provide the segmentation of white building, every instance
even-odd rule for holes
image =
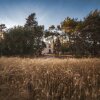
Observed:
[[[4,39],[4,29],[6,28],[5,25],[6,24],[0,24],[0,40],[3,39]]]
[[[45,50],[42,51],[42,54],[52,54],[53,52],[53,45],[51,43],[45,42],[46,46],[47,47],[43,49]]]
[[[2,32],[0,32],[0,40],[3,39],[4,39],[4,33]]]

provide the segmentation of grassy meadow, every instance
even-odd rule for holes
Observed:
[[[0,60],[0,100],[100,100],[100,59],[98,58],[86,58],[80,59],[72,58],[66,59],[50,58],[44,59],[46,58],[34,58],[36,59],[26,58],[11,57],[9,58],[5,57],[1,57]]]

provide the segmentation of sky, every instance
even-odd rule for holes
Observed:
[[[80,20],[81,20],[88,15],[89,12],[93,10],[98,9],[100,10],[100,0],[0,0],[0,24],[4,24],[8,27],[6,28],[10,28],[16,25],[24,25],[27,17],[32,13],[36,13],[37,20],[40,26],[41,25],[45,25],[46,30],[50,25],[59,25],[66,17],[77,18]]]

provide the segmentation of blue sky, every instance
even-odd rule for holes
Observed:
[[[56,25],[60,24],[67,16],[74,18],[83,19],[91,10],[98,9],[100,10],[100,0],[0,0],[0,24],[3,23],[9,28],[9,27],[13,27],[15,25],[24,25],[25,23],[25,17],[26,19],[28,15],[34,12],[36,13],[37,21],[38,19],[39,24],[44,25],[45,25],[45,28],[47,28],[51,25],[53,24]]]

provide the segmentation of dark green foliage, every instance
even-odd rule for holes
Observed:
[[[33,47],[34,41],[34,39],[33,32],[29,30],[24,28],[24,27],[23,27],[20,26],[16,27],[9,29],[5,36],[4,45],[5,46],[4,49],[4,54],[15,55],[17,55],[20,54],[18,55],[23,54],[21,55],[33,53],[34,49]]]
[[[100,49],[100,11],[96,10],[91,12],[90,13],[86,18],[85,18],[83,22],[79,22],[79,23],[76,28],[77,38],[76,37],[76,41],[78,48],[76,49],[79,49],[78,53],[82,53],[82,55],[89,55],[87,54],[97,56],[100,52],[99,53]]]
[[[75,20],[73,17],[73,19],[69,17],[68,17],[61,23],[61,27],[65,32],[66,33],[72,34],[70,33],[74,32],[75,29],[78,23],[76,18]]]
[[[59,37],[57,37],[56,41],[54,43],[54,53],[58,55],[59,55],[59,54],[61,51],[61,43]]]
[[[67,54],[65,53],[69,52],[69,46],[67,42],[66,43],[62,43],[61,46],[61,50],[62,54]]]
[[[37,26],[38,26],[38,22],[36,20],[36,15],[37,14],[33,13],[31,14],[30,14],[26,20],[25,28],[26,27],[27,27],[31,28]]]
[[[5,24],[0,24],[0,32],[4,31],[2,30],[6,28]]]
[[[26,23],[24,27],[22,26],[17,26],[8,30],[7,31],[5,35],[5,37],[2,43],[3,44],[2,53],[5,55],[28,55],[26,54],[30,55],[28,54],[35,55],[40,55],[42,51],[42,50],[45,46],[45,42],[44,44],[42,37],[43,39],[43,32],[44,28],[43,26],[39,26],[37,21],[36,20],[34,12],[33,14],[29,15],[29,17],[27,19]]]
[[[41,55],[42,50],[45,46],[43,40],[43,36],[44,26],[39,26],[37,21],[36,20],[36,14],[34,13],[30,15],[29,15],[27,19],[25,20],[27,20],[25,26],[25,28],[30,30],[34,32],[33,33],[34,39],[33,37],[34,41],[33,46],[34,50],[34,54],[37,55]]]
[[[83,32],[84,36],[83,36],[86,40],[87,38],[90,43],[91,48],[90,49],[92,54],[94,55],[98,55],[98,54],[100,50],[100,11],[98,10],[97,10],[90,12],[90,14],[85,18],[84,23],[85,24],[84,27]]]
[[[44,26],[39,26],[37,21],[36,18],[36,14],[34,13],[30,14],[26,20],[24,27],[22,26],[18,26],[10,29],[6,31],[3,38],[0,37],[0,54],[13,55],[18,55],[31,54],[39,56],[44,47],[46,47],[45,43],[43,41],[44,39],[49,41],[53,46],[54,53],[57,54],[55,53],[59,54],[59,52],[62,52],[63,54],[68,52],[68,53],[76,55],[84,56],[85,55],[90,56],[88,55],[96,56],[100,55],[100,10],[95,10],[91,12],[90,12],[88,16],[83,19],[85,20],[80,21],[74,18],[67,17],[61,24],[56,27],[53,25],[50,26],[49,29],[44,31]],[[6,25],[2,24],[0,26],[0,31],[3,32],[2,30],[6,27],[4,26]],[[69,44],[64,44],[67,43]],[[62,30],[62,34],[61,32]],[[65,38],[66,37],[68,38]]]
[[[68,17],[68,18],[63,21],[61,25],[62,26],[62,30],[64,30],[64,31],[68,36],[70,44],[70,52],[71,52],[76,55],[82,55],[80,56],[87,55],[93,55],[95,56],[100,55],[100,11],[98,10],[97,10],[90,12],[90,14],[82,21],[77,21],[76,19],[72,19]]]

